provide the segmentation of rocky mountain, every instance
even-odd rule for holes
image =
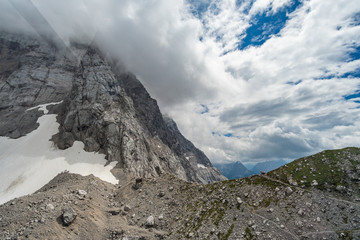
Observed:
[[[233,162],[235,163],[216,164],[213,165],[223,174],[223,175],[229,179],[235,179],[247,177],[252,175],[255,174],[251,172],[240,162]]]
[[[286,164],[286,161],[282,160],[276,160],[272,161],[268,161],[257,163],[252,169],[251,167],[251,172],[256,173],[254,174],[259,174],[262,172],[268,172],[272,170],[276,169]]]
[[[120,71],[110,59],[105,59],[96,46],[88,46],[74,43],[68,48],[59,48],[50,42],[34,37],[1,32],[0,37],[0,136],[6,136],[15,139],[19,138],[37,129],[39,125],[38,120],[42,115],[41,111],[29,110],[33,107],[43,104],[61,102],[60,104],[48,106],[51,114],[57,114],[57,121],[60,125],[58,133],[53,136],[52,140],[59,149],[71,148],[76,140],[82,142],[86,151],[105,154],[108,163],[116,161],[116,166],[113,170],[114,175],[119,179],[129,174],[138,177],[157,177],[164,173],[172,173],[180,179],[189,181],[207,183],[226,179],[211,163],[208,158],[179,132],[174,122],[170,119],[163,117],[155,100],[151,98],[144,87],[136,77],[130,73]]]
[[[34,194],[16,199],[0,206],[0,239],[187,239],[325,239],[360,239],[360,195],[359,191],[360,173],[360,148],[347,148],[339,150],[326,151],[295,161],[269,173],[240,179],[223,181],[204,185],[183,181],[170,174],[163,174],[159,177],[131,179],[115,186],[92,176],[85,177],[63,172]]]

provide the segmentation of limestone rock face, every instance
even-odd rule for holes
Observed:
[[[26,112],[26,109],[41,104],[50,102],[57,102],[63,100],[70,91],[72,87],[73,73],[75,69],[75,63],[61,53],[56,53],[54,48],[43,42],[30,38],[0,32],[0,121],[0,135],[13,138],[17,138],[26,134],[37,128],[36,120],[42,113],[35,111]]]
[[[60,52],[54,47],[41,40],[27,37],[0,33],[0,40],[0,135],[18,138],[37,128],[36,120],[42,113],[35,111],[26,111],[26,109],[45,103],[64,101],[62,103],[51,108],[51,112],[58,114],[57,120],[60,124],[59,133],[51,138],[61,150],[71,147],[74,141],[83,141],[86,151],[94,151],[104,153],[109,162],[116,161],[117,167],[138,177],[151,177],[158,176],[165,172],[172,173],[181,179],[191,181],[207,183],[226,179],[211,164],[207,157],[190,142],[181,135],[173,121],[163,117],[155,100],[151,98],[147,91],[136,77],[130,73],[119,72],[102,57],[101,53],[94,48],[75,44],[66,52]]]

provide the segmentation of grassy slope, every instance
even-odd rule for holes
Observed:
[[[337,150],[327,150],[307,157],[301,158],[268,173],[268,176],[277,179],[286,183],[290,183],[290,175],[292,180],[296,181],[299,186],[307,187],[311,187],[312,185],[317,188],[323,190],[327,189],[334,190],[339,186],[343,186],[351,189],[355,188],[359,181],[360,165],[360,149],[358,148],[351,147]],[[313,185],[315,179],[317,184]]]

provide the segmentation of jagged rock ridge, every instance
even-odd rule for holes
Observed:
[[[181,135],[177,128],[170,127],[164,119],[157,105],[133,74],[118,72],[115,67],[108,63],[94,47],[83,46],[79,44],[73,44],[69,51],[60,52],[54,47],[39,39],[5,33],[0,33],[0,60],[0,135],[18,138],[36,129],[37,125],[36,121],[39,116],[38,112],[24,110],[45,103],[63,101],[63,103],[52,108],[52,112],[58,114],[59,132],[52,139],[60,149],[68,148],[77,140],[84,142],[86,151],[98,151],[104,153],[109,161],[118,161],[117,167],[136,176],[146,177],[157,176],[165,172],[173,173],[181,179],[206,183],[226,179],[211,164],[205,155]]]

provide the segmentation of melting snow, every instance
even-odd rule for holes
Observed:
[[[119,181],[114,177],[110,171],[117,163],[114,163],[104,166],[107,161],[104,154],[83,151],[84,145],[82,142],[76,141],[72,147],[65,150],[60,150],[54,147],[53,142],[48,140],[58,132],[59,125],[56,121],[56,114],[48,114],[47,106],[59,103],[50,103],[26,110],[32,110],[37,108],[45,114],[38,119],[39,127],[27,135],[17,139],[12,139],[5,137],[0,137],[0,205],[14,198],[33,193],[47,183],[59,173],[67,170],[70,172],[85,175],[93,174],[103,180],[115,184]]]
[[[200,168],[207,168],[205,166],[201,164],[197,164],[197,167]]]

